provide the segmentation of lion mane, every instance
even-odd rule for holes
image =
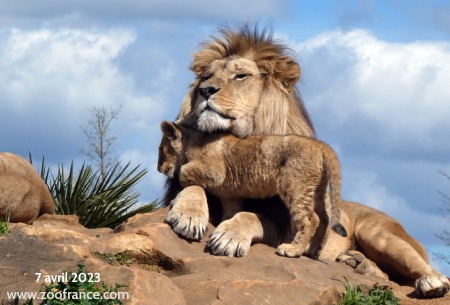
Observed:
[[[196,77],[191,86],[191,90],[184,100],[180,114],[178,118],[182,118],[191,115],[199,84],[203,75],[212,62],[216,60],[238,57],[249,59],[256,63],[265,79],[263,94],[253,120],[254,124],[252,132],[242,132],[242,134],[294,134],[315,137],[315,132],[310,118],[298,91],[295,86],[300,77],[300,68],[293,56],[293,52],[282,44],[277,42],[272,36],[270,28],[259,32],[256,27],[252,30],[249,25],[244,25],[237,31],[226,27],[219,30],[220,36],[212,36],[210,40],[202,44],[202,49],[195,53],[190,69],[195,73]]]

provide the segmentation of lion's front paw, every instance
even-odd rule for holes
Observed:
[[[201,240],[204,236],[206,232],[208,223],[208,211],[206,199],[206,196],[203,189],[197,186],[192,186],[185,189],[177,195],[177,197],[172,201],[170,210],[165,220],[165,222],[171,225],[174,232],[190,240]]]
[[[365,257],[363,253],[355,250],[349,250],[340,254],[336,259],[337,262],[342,262],[351,267],[356,271],[354,272],[361,274],[369,276],[373,276],[384,279],[388,279],[388,276],[379,269],[374,262]]]
[[[416,280],[415,284],[416,292],[423,297],[439,297],[443,296],[448,292],[450,288],[450,284],[447,278],[443,275],[435,271],[431,274],[425,275]]]
[[[217,255],[232,256],[239,257],[247,255],[251,244],[251,237],[245,229],[238,226],[233,222],[233,219],[230,219],[221,223],[214,231],[207,245],[207,247],[211,253]]]
[[[291,257],[300,257],[303,253],[303,252],[298,246],[291,244],[285,243],[280,245],[279,245],[276,251],[276,253],[282,256]]]

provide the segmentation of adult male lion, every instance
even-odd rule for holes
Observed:
[[[270,33],[251,30],[247,25],[235,31],[227,28],[221,30],[222,38],[214,37],[195,54],[190,68],[197,75],[189,92],[185,98],[178,118],[204,132],[213,132],[217,130],[227,130],[239,137],[255,134],[296,134],[315,137],[311,121],[295,87],[300,75],[300,68],[286,47],[274,41]],[[442,296],[449,291],[449,283],[446,277],[429,266],[426,250],[416,240],[409,236],[398,222],[381,212],[357,203],[342,201],[341,222],[348,231],[348,237],[344,238],[331,231],[320,258],[343,261],[354,267],[356,272],[372,276],[387,277],[384,271],[392,278],[414,281],[418,295],[429,297]],[[259,242],[278,246],[286,237],[284,224],[270,217],[283,209],[274,197],[269,205],[270,212],[255,213],[250,202],[247,211],[238,212],[235,216],[219,224],[213,234],[210,242],[212,254],[235,256],[246,255],[252,243]],[[198,240],[204,236],[209,216],[205,190],[195,185],[181,190],[175,179],[169,181],[165,199],[172,207],[166,219],[177,233],[186,238]]]

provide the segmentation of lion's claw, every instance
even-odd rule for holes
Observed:
[[[216,229],[213,233],[207,245],[207,247],[213,255],[219,255],[235,257],[247,256],[251,243],[251,240],[238,228],[234,227],[230,221],[228,220],[221,223]]]
[[[187,239],[194,240],[201,240],[204,236],[206,232],[208,219],[203,218],[198,216],[189,216],[182,213],[178,214],[175,211],[171,210],[166,217],[165,222],[171,225],[173,231]]]
[[[443,275],[437,272],[435,272],[432,274],[425,275],[416,280],[415,285],[416,291],[423,297],[440,297],[445,295],[450,289],[450,284],[447,278]]]
[[[171,225],[174,232],[187,239],[194,240],[201,240],[204,236],[207,230],[208,222],[208,211],[206,199],[203,189],[196,186],[192,186],[186,188],[178,194],[171,204],[171,208],[166,217],[165,222]]]

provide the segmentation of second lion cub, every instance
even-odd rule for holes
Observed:
[[[221,133],[204,136],[199,131],[180,125],[164,121],[161,125],[163,136],[159,149],[158,171],[170,177],[178,176],[182,186],[197,185],[221,199],[224,219],[228,219],[241,210],[241,201],[246,198],[266,198],[279,195],[288,209],[291,217],[291,225],[295,234],[293,241],[289,244],[281,244],[277,250],[278,254],[290,257],[298,257],[307,250],[312,256],[317,257],[325,241],[328,222],[335,232],[344,237],[348,234],[340,222],[340,202],[341,178],[339,161],[333,149],[324,143],[311,138],[294,135],[281,136],[277,135],[253,136],[241,139],[229,134]],[[328,184],[330,188],[331,204],[329,217],[326,209],[325,196]]]

